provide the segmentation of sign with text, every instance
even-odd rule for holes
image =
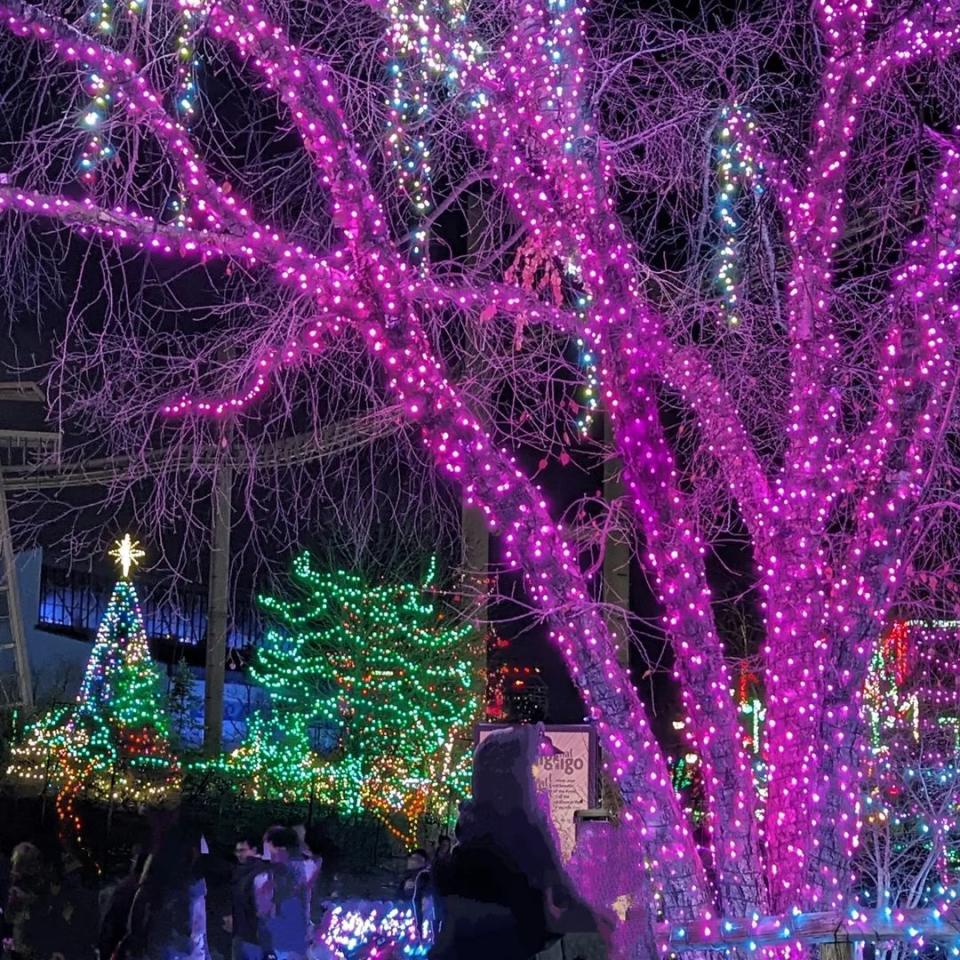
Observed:
[[[557,831],[564,861],[572,855],[576,840],[576,811],[594,808],[596,801],[595,759],[596,755],[595,732],[590,725],[545,725],[544,734],[549,742],[546,752],[540,756],[533,773],[538,789],[544,790],[549,794],[551,815]],[[508,725],[492,724],[479,724],[476,739],[478,744],[495,730],[506,729]]]

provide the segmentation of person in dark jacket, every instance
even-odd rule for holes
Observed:
[[[456,830],[458,843],[447,860],[434,864],[434,889],[444,901],[444,921],[429,955],[432,960],[528,960],[565,933],[595,934],[602,948],[602,924],[576,893],[562,863],[536,792],[532,772],[539,755],[540,726],[523,726],[495,732],[479,745],[475,757],[472,781],[473,801],[463,803]]]
[[[126,933],[131,905],[138,886],[147,855],[146,849],[138,845],[132,852],[128,872],[101,893],[100,921],[97,942],[97,954],[101,960],[111,960],[117,947]]]
[[[444,834],[439,837],[431,866],[431,890],[434,918],[434,934],[443,926],[444,918],[444,899],[433,880],[436,875],[442,872],[449,861],[452,851],[452,841],[448,835]]]
[[[231,877],[231,889],[232,911],[229,920],[229,928],[232,935],[232,960],[262,960],[264,952],[259,942],[259,922],[254,892],[254,877],[263,870],[264,861],[259,856],[255,839],[245,836],[238,839],[235,845],[236,864]]]
[[[60,859],[61,865],[53,885],[55,915],[61,918],[68,931],[68,935],[58,951],[65,960],[95,960],[98,931],[98,898],[96,890],[97,873],[92,864],[85,863],[66,850]]]
[[[398,899],[412,901],[417,891],[418,881],[423,873],[428,870],[428,857],[425,850],[419,848],[410,851],[407,856],[405,870],[398,883],[397,890]]]
[[[318,829],[311,829],[307,831],[303,845],[305,860],[312,864],[313,879],[310,891],[309,914],[311,926],[315,928],[321,924],[326,909],[324,901],[330,898],[335,888],[335,879],[333,873],[334,858],[328,854],[333,848],[324,834]]]
[[[398,886],[398,898],[409,901],[412,905],[418,929],[422,934],[424,917],[424,901],[431,892],[430,868],[426,851],[420,847],[408,853],[405,872]]]
[[[449,857],[452,851],[452,845],[451,838],[446,834],[441,834],[438,838],[433,859],[434,863],[442,861]]]
[[[205,884],[198,871],[199,843],[177,826],[168,829],[147,860],[131,905],[126,933],[114,953],[114,960],[209,960],[206,938]]]
[[[45,960],[56,947],[58,939],[66,935],[62,918],[57,916],[51,873],[39,849],[33,843],[25,842],[17,845],[12,852],[10,882],[4,913],[4,917],[8,935],[5,945],[7,954],[14,960]]]

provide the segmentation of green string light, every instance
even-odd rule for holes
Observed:
[[[349,812],[366,811],[380,818],[399,835],[408,836],[421,812],[465,795],[469,778],[469,734],[480,708],[476,681],[476,633],[470,624],[451,624],[426,593],[437,575],[434,561],[421,584],[371,584],[355,573],[318,571],[306,552],[293,563],[293,581],[303,598],[293,601],[261,596],[260,601],[278,623],[258,649],[250,673],[267,691],[270,704],[252,717],[244,742],[223,764],[253,796],[316,800]],[[310,734],[320,726],[336,733],[336,747],[325,756],[315,747]]]

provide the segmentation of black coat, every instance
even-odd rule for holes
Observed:
[[[547,934],[545,892],[534,886],[512,858],[491,844],[473,842],[456,848],[450,857],[435,865],[433,883],[435,891],[444,901],[444,924],[430,953],[431,960],[486,960],[492,956],[500,960],[526,960],[546,946]]]

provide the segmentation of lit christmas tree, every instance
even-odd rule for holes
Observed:
[[[322,802],[333,802],[332,786],[325,778],[325,769],[310,732],[316,725],[317,715],[314,678],[306,667],[305,637],[301,636],[287,637],[271,630],[256,651],[250,670],[251,677],[267,691],[270,704],[251,715],[243,743],[223,760],[222,764],[227,771],[240,778],[254,798],[272,797],[292,801],[312,796]]]
[[[437,572],[433,562],[421,585],[369,584],[359,576],[343,572],[322,573],[315,570],[307,553],[294,562],[293,579],[306,597],[298,601],[260,598],[283,629],[269,632],[254,661],[251,673],[269,691],[271,707],[253,716],[245,743],[228,758],[228,765],[244,775],[257,795],[313,797],[351,811],[365,810],[376,815],[394,831],[398,813],[411,829],[420,812],[466,793],[471,728],[480,707],[473,676],[477,662],[474,629],[468,624],[450,625],[425,594]],[[325,760],[317,748],[315,732],[323,727],[337,731],[336,745]]]
[[[21,780],[55,785],[58,789],[58,807],[61,817],[78,825],[73,802],[81,795],[107,802],[160,802],[178,789],[180,768],[169,747],[169,722],[162,706],[164,702],[160,673],[151,659],[137,595],[129,576],[131,568],[144,554],[127,534],[111,554],[117,559],[123,575],[115,586],[91,652],[76,703],[70,707],[56,707],[27,727],[22,743],[13,748],[8,774]]]

